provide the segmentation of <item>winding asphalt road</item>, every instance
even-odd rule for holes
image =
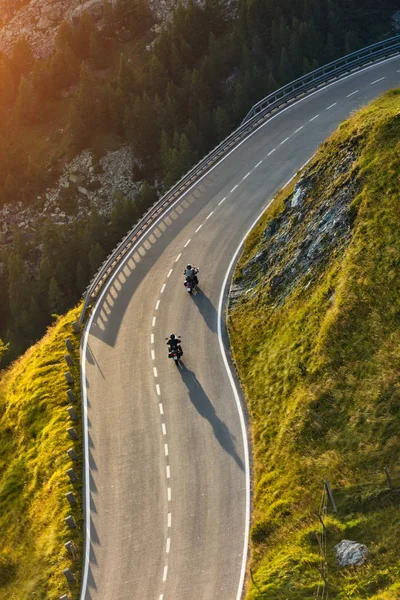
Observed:
[[[87,551],[90,559],[84,574],[82,600],[240,600],[246,563],[249,508],[249,468],[245,422],[222,349],[225,341],[221,314],[224,298],[220,291],[241,241],[263,208],[316,150],[322,141],[354,110],[390,88],[400,84],[400,58],[395,58],[348,77],[301,100],[267,122],[175,203],[150,230],[130,255],[97,302],[85,331],[82,368],[87,406],[90,517]],[[168,358],[164,339],[171,331],[182,335],[184,354],[182,367],[178,370]],[[184,291],[182,270],[189,261],[200,267],[200,292],[192,298]]]

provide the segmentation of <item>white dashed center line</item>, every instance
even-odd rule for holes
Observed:
[[[166,467],[166,475],[167,479],[170,479],[170,467],[168,464]]]
[[[179,258],[180,260],[181,254],[181,253],[176,257],[175,262],[178,262]]]
[[[155,360],[155,352],[153,348],[151,351],[152,360]]]
[[[254,169],[258,168],[262,163],[264,161],[260,160],[255,166]]]
[[[159,408],[161,416],[162,415],[164,414],[163,404],[161,403],[159,403]]]
[[[230,193],[232,193],[238,188],[238,184],[236,184],[230,191]]]
[[[167,538],[166,549],[166,553],[169,554],[170,550],[170,544],[171,542],[170,538]]]
[[[164,600],[164,596],[165,595],[161,594],[160,593],[159,600]]]
[[[161,394],[160,388],[159,384],[156,384],[156,391],[158,396],[162,395]]]
[[[168,456],[168,444],[164,444],[164,450],[165,456]]]
[[[351,93],[347,95],[348,98],[354,95],[360,91],[358,90],[356,90]]]
[[[167,527],[170,528],[171,528],[171,525],[172,517],[171,513],[168,513],[168,518]]]
[[[159,377],[158,376],[157,368],[155,367],[153,367],[153,373],[155,378]]]
[[[169,278],[173,271],[173,269],[170,269],[169,274],[168,272],[167,278]]]
[[[184,247],[186,248],[189,244],[191,241],[191,239],[190,239],[185,243]]]
[[[165,423],[162,423],[162,431],[164,436],[165,436],[167,432],[166,431],[166,427]]]
[[[151,334],[151,344],[154,344],[154,334]]]
[[[164,566],[163,579],[164,583],[166,581],[167,577],[168,570],[168,566],[166,566],[168,565]]]
[[[311,117],[310,121],[311,122],[318,118],[319,116],[319,114],[315,115],[312,119]]]
[[[370,85],[373,85],[385,79],[385,77],[382,77],[370,83]]]
[[[202,224],[195,230],[195,234],[196,233],[202,228],[203,224]]]
[[[154,327],[156,323],[156,316],[154,316],[152,320],[152,327]]]
[[[252,172],[248,172],[243,178],[243,180],[247,179],[251,173]]]
[[[224,197],[218,204],[219,207],[226,199],[226,197]]]
[[[155,307],[155,310],[158,310],[160,304],[160,300],[158,300]]]
[[[326,110],[330,110],[332,108],[337,105],[337,102],[336,102],[332,104],[326,108]]]
[[[162,294],[164,292],[166,285],[165,283],[164,283],[161,289],[160,293]]]
[[[207,220],[213,215],[214,211],[211,211],[207,217],[206,216],[206,220]]]
[[[268,156],[272,155],[275,151],[276,150],[274,147],[274,149],[270,151],[267,155]]]
[[[281,140],[280,145],[282,145],[286,143],[286,142],[291,138],[287,137],[282,141]]]
[[[296,129],[294,133],[297,133],[301,131],[304,127],[304,125],[301,126],[297,129]]]
[[[171,489],[172,488],[168,487],[167,492],[167,499],[169,503],[171,500],[172,494]]]

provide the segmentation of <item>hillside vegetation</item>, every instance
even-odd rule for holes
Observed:
[[[400,91],[395,89],[345,122],[322,148],[296,184],[281,193],[250,236],[236,271],[229,320],[235,359],[247,399],[252,426],[254,461],[254,509],[251,533],[251,575],[247,600],[320,598],[392,600],[400,598],[400,368],[400,192]],[[353,540],[367,545],[370,555],[363,566],[339,568],[333,547],[343,539]],[[338,507],[336,515],[324,491],[324,480],[328,480]],[[392,489],[384,475],[385,466],[391,479]],[[325,534],[317,514],[321,515],[327,529]]]
[[[67,592],[71,599],[78,598],[82,550],[81,473],[82,469],[81,442],[74,442],[67,434],[67,427],[75,426],[80,438],[80,425],[73,424],[67,412],[68,400],[66,395],[67,385],[63,374],[69,369],[77,382],[76,391],[78,402],[74,407],[80,417],[79,390],[79,341],[71,332],[71,323],[78,317],[76,309],[60,319],[41,341],[24,354],[7,372],[3,372],[0,381],[0,600],[54,599]],[[67,367],[63,357],[66,353],[65,338],[70,338],[74,346],[74,367]],[[62,570],[67,568],[72,569],[77,579],[77,583],[70,591]],[[77,552],[76,561],[72,560],[63,544],[70,540],[74,542]],[[65,471],[72,467],[78,476],[78,483],[72,485]],[[64,495],[72,490],[78,503],[72,509]],[[71,514],[77,524],[77,529],[70,529],[63,520]],[[68,448],[75,448],[80,459],[72,463],[67,453]]]
[[[0,115],[3,126],[0,131],[0,205],[22,203],[39,210],[46,201],[45,189],[55,182],[66,162],[88,147],[97,157],[128,144],[136,157],[131,179],[148,182],[144,192],[135,198],[125,198],[115,189],[113,214],[99,214],[89,205],[85,220],[79,217],[76,185],[64,188],[59,208],[68,215],[77,217],[71,224],[55,224],[55,219],[10,231],[0,231],[0,337],[10,345],[3,360],[9,362],[42,335],[54,312],[61,314],[75,304],[104,258],[154,200],[157,192],[170,186],[242,119],[252,104],[281,85],[326,62],[390,34],[390,16],[398,6],[396,0],[383,0],[378,5],[370,0],[330,0],[324,4],[316,0],[240,0],[236,9],[222,0],[188,1],[186,7],[180,4],[158,34],[153,29],[154,19],[145,0],[119,0],[115,4],[105,0],[101,23],[94,23],[89,14],[83,13],[78,24],[62,23],[58,30],[53,55],[37,60],[25,38],[18,39],[9,57],[0,53]]]

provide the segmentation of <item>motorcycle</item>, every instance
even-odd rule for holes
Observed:
[[[183,352],[180,346],[179,344],[179,346],[171,350],[169,350],[168,355],[169,358],[173,358],[175,364],[178,368],[180,359],[183,354]],[[167,340],[170,338],[164,338]]]
[[[190,295],[193,293],[194,285],[191,280],[186,280],[184,283],[185,286],[187,291]]]
[[[185,286],[187,291],[191,296],[198,283],[198,280],[196,276],[199,271],[198,267],[197,269],[194,269],[194,273],[197,280],[197,282],[191,278],[190,279],[186,277],[184,282],[184,286]]]

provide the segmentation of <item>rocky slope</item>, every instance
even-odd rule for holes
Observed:
[[[106,153],[97,164],[91,151],[85,150],[64,166],[63,172],[55,186],[47,190],[43,196],[39,196],[33,206],[24,206],[22,202],[15,204],[6,203],[0,210],[0,248],[12,243],[13,229],[17,228],[29,235],[33,233],[40,226],[44,219],[51,219],[57,226],[86,218],[93,207],[106,217],[110,215],[117,194],[121,194],[126,198],[132,200],[141,187],[141,183],[135,182],[132,177],[132,171],[134,159],[131,149],[125,146],[118,150]],[[63,201],[65,194],[69,202]]]
[[[81,12],[88,11],[100,28],[102,27],[103,9],[104,0],[31,0],[21,6],[20,2],[11,3],[4,8],[0,9],[0,50],[8,54],[14,42],[22,35],[28,40],[36,56],[47,57],[53,50],[55,37],[60,23],[64,20],[74,23],[78,22]],[[177,4],[176,0],[150,0],[149,4],[157,20],[161,21],[169,15],[173,7]],[[114,4],[117,0],[108,0]]]

